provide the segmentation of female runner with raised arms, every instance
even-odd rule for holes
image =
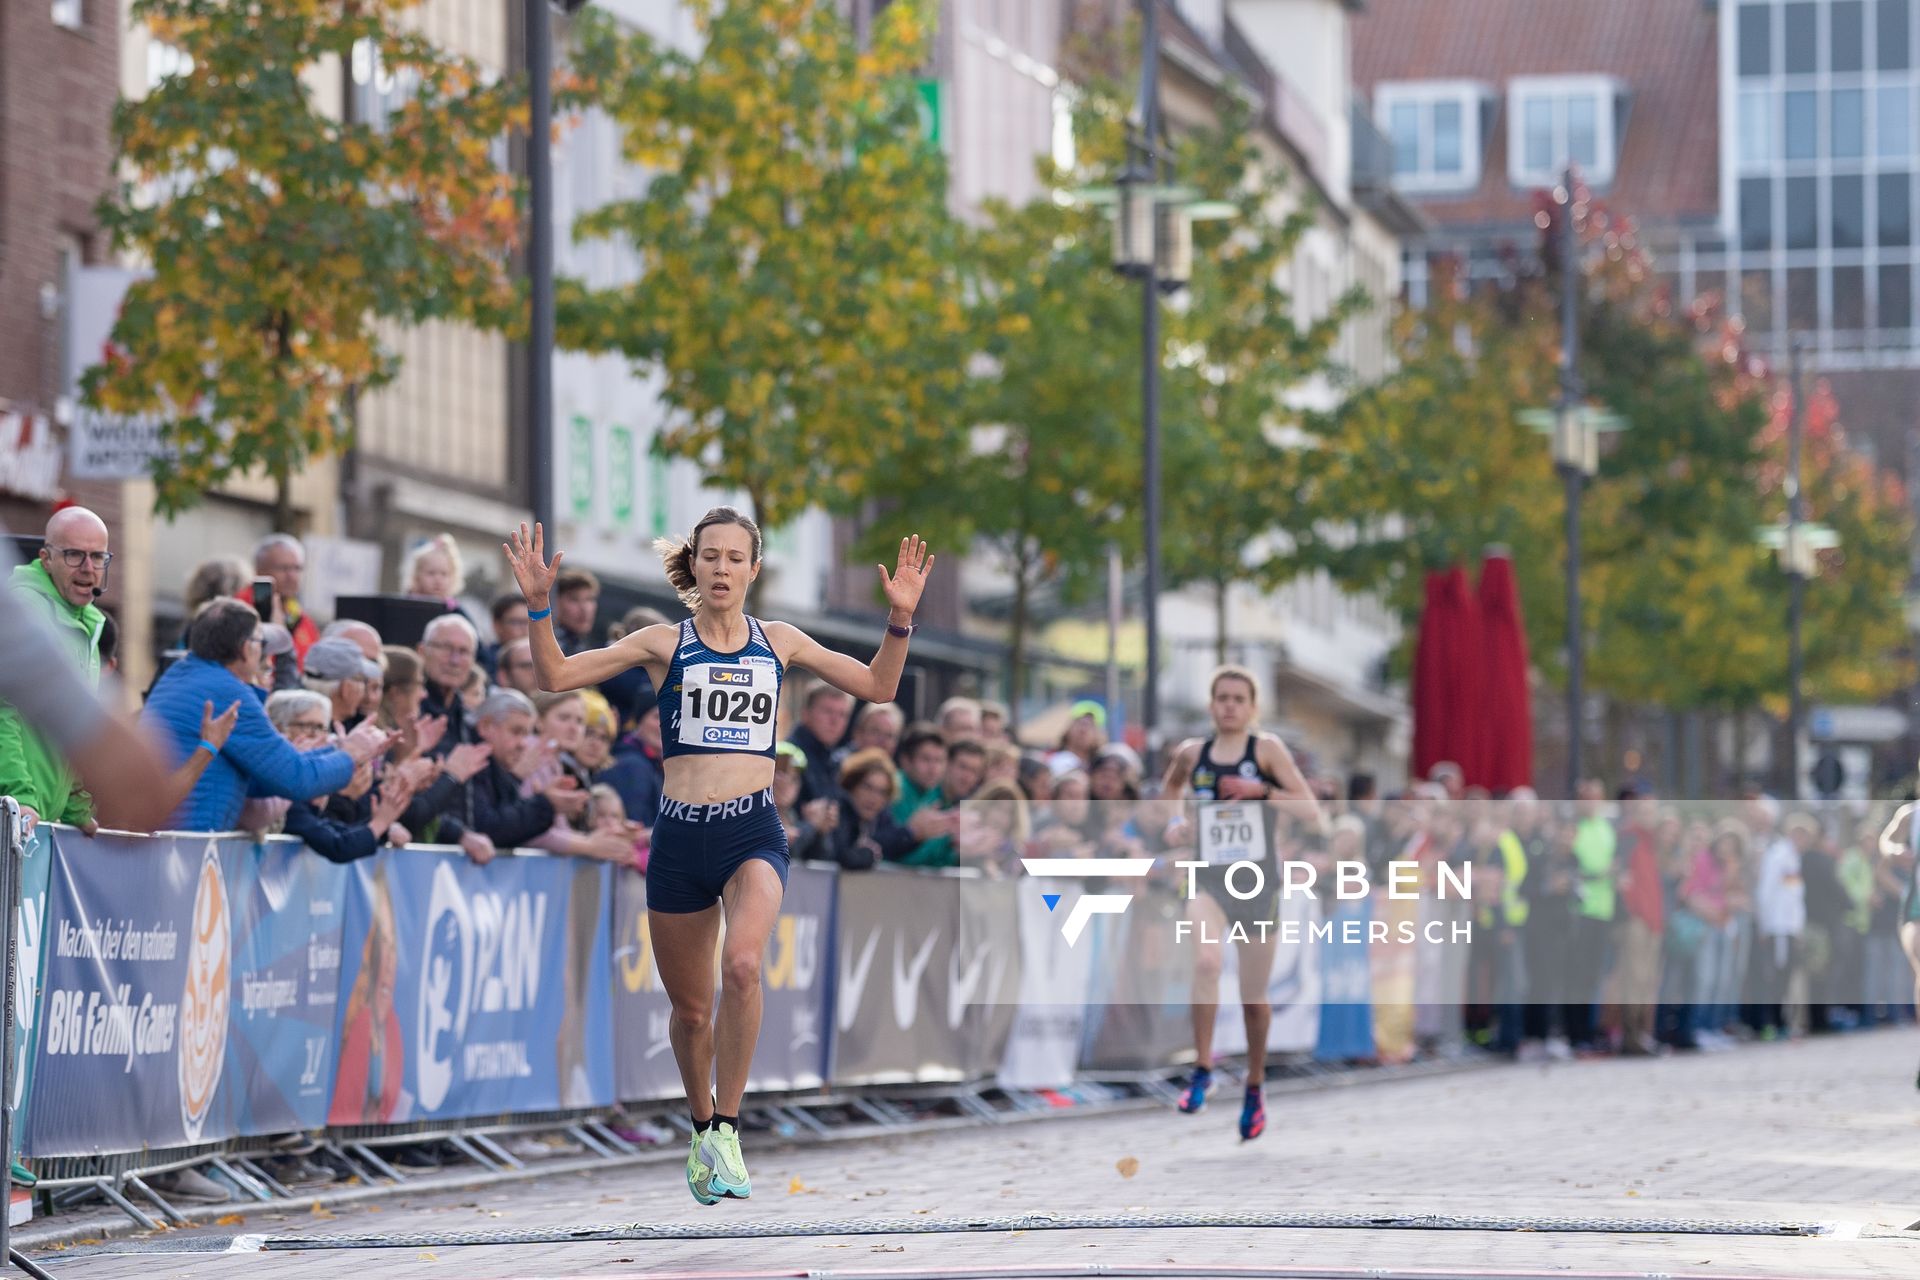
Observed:
[[[529,610],[531,646],[541,689],[560,692],[595,685],[636,666],[644,667],[658,691],[665,768],[664,793],[647,871],[648,918],[655,963],[672,1004],[671,1041],[695,1125],[687,1167],[688,1186],[703,1205],[751,1194],[739,1143],[738,1117],[763,1014],[760,969],[788,876],[788,845],[772,793],[777,709],[785,670],[798,665],[864,702],[887,703],[894,698],[906,657],[911,621],[934,560],[917,535],[902,540],[894,573],[877,565],[889,607],[887,634],[871,664],[831,651],[787,623],[763,622],[744,613],[747,594],[761,567],[762,537],[754,521],[728,506],[709,510],[683,542],[657,541],[669,581],[693,615],[685,622],[644,627],[605,647],[563,656],[551,624],[550,594],[564,553],[545,560],[543,529],[521,525],[504,547]],[[726,928],[719,1009],[713,1010],[713,958],[724,913]]]

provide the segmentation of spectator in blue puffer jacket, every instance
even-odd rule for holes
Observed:
[[[232,733],[169,825],[178,830],[221,831],[233,829],[248,796],[277,796],[301,803],[346,787],[358,765],[385,752],[393,737],[369,721],[334,745],[302,753],[276,731],[246,683],[258,666],[260,618],[247,603],[226,597],[209,601],[195,616],[188,637],[189,655],[170,667],[156,684],[141,716],[166,742],[175,768],[195,751],[203,712],[209,699],[222,706],[239,700],[241,715]]]

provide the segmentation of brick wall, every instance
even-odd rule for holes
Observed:
[[[63,246],[74,237],[88,263],[104,261],[107,250],[92,211],[108,185],[112,162],[110,122],[119,82],[119,0],[83,0],[84,27],[74,31],[54,24],[50,0],[7,0],[0,4],[0,397],[43,417],[51,416],[62,388],[60,322],[43,315],[42,289],[59,283]],[[118,538],[121,518],[119,484],[69,485],[68,496],[100,513]],[[0,516],[14,532],[38,533],[52,504],[0,493]],[[102,603],[115,604],[120,593],[115,583]]]

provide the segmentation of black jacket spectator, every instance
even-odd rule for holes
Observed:
[[[442,843],[456,842],[469,830],[484,834],[501,850],[523,845],[549,830],[555,822],[555,810],[544,796],[521,797],[519,780],[496,761],[491,761],[462,787],[451,813],[443,814],[435,839]]]
[[[889,813],[883,810],[873,821],[862,821],[849,804],[841,804],[839,827],[830,832],[818,833],[810,851],[796,856],[836,862],[846,870],[870,870],[883,861],[896,861],[914,848],[919,842],[911,832],[894,821]]]
[[[357,823],[344,822],[320,812],[309,803],[293,803],[286,812],[283,827],[285,834],[299,838],[312,850],[333,863],[348,863],[374,855],[383,843],[364,821]]]
[[[803,805],[815,799],[824,798],[844,802],[844,797],[838,779],[838,768],[832,760],[832,745],[824,743],[803,724],[796,727],[788,740],[805,753],[808,763],[802,772],[801,789],[799,803]]]
[[[476,741],[477,737],[469,712],[457,688],[450,691],[423,676],[424,695],[420,710],[421,717],[443,716],[447,718],[447,729],[432,754],[436,758],[444,755],[459,743]]]

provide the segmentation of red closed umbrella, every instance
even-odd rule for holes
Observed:
[[[1457,566],[1445,573],[1441,585],[1443,656],[1442,712],[1446,725],[1442,739],[1445,755],[1461,767],[1465,785],[1482,785],[1487,736],[1484,715],[1484,651],[1481,642],[1480,612],[1465,568]]]
[[[1529,659],[1512,560],[1501,554],[1484,560],[1477,592],[1485,666],[1483,707],[1485,731],[1482,784],[1497,793],[1532,784],[1533,747],[1529,680]]]
[[[1413,717],[1412,771],[1414,779],[1425,778],[1434,763],[1447,758],[1442,737],[1446,723],[1443,704],[1444,671],[1443,610],[1441,599],[1442,574],[1430,571],[1425,579],[1423,605],[1418,627],[1412,672],[1411,700]]]

